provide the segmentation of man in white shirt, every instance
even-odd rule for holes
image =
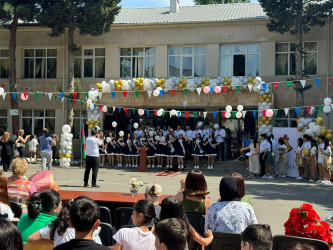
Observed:
[[[149,132],[152,131],[154,131],[154,128],[150,127],[150,123],[147,123],[146,126],[145,133],[147,137],[149,136]]]
[[[193,137],[193,133],[191,129],[190,131],[190,126],[187,124],[185,127],[185,133],[184,137],[185,141],[185,156],[186,160],[191,160],[192,156]]]
[[[164,131],[162,130],[160,125],[157,125],[156,128],[155,132],[154,130],[154,135],[158,135],[158,131],[162,132],[164,136]]]
[[[192,138],[195,139],[196,138],[196,134],[199,133],[201,135],[201,139],[203,137],[203,133],[201,129],[200,129],[198,125],[196,125],[196,129],[194,131],[193,129]]]
[[[206,123],[205,128],[202,132],[203,140],[204,141],[208,140],[209,136],[209,133],[212,132],[212,128],[211,130],[210,125],[209,123]]]
[[[137,126],[139,127],[134,131],[134,134],[136,134],[138,139],[142,136],[143,131],[141,129],[141,125]],[[146,135],[147,137],[147,134]]]
[[[185,134],[184,130],[181,129],[181,125],[177,125],[177,130],[174,132],[177,138],[179,138],[179,135],[182,134],[184,138]]]
[[[91,131],[91,136],[86,139],[86,167],[84,175],[84,187],[88,187],[88,183],[90,171],[92,168],[92,187],[98,188],[99,187],[96,183],[98,171],[99,163],[99,146],[104,144],[103,143],[98,137],[97,139],[97,133],[96,129]]]
[[[218,143],[216,150],[217,156],[216,155],[216,160],[219,160],[219,157],[221,157],[221,160],[225,161],[224,156],[224,142],[226,134],[224,129],[220,127],[219,128],[215,130],[214,136],[216,143]]]

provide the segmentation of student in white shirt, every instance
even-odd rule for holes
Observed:
[[[220,127],[218,128],[220,129],[216,129],[214,135],[216,143],[218,143],[216,150],[217,156],[217,161],[220,156],[222,161],[223,159],[224,161],[224,142],[226,134],[224,129]]]
[[[30,163],[36,163],[37,163],[36,153],[37,151],[37,145],[39,144],[36,138],[36,135],[32,135],[31,138],[30,142],[28,143],[29,147],[30,157]],[[33,162],[32,161],[32,156],[34,160]]]
[[[111,247],[112,250],[122,250],[120,249],[129,250],[135,250],[140,249],[151,250],[155,250],[155,237],[153,233],[149,229],[149,225],[152,219],[156,217],[154,204],[150,201],[146,200],[140,200],[134,204],[133,209],[132,219],[133,223],[136,227],[132,228],[123,228],[118,231],[113,237],[117,243],[116,245]]]
[[[141,129],[141,125],[137,126],[139,127],[134,131],[134,134],[136,134],[138,139],[140,139],[140,138],[142,135],[143,131]]]
[[[202,137],[203,141],[204,141],[208,140],[209,136],[209,133],[212,132],[212,128],[211,130],[210,125],[211,124],[207,123],[206,122],[205,129],[203,129],[202,133],[203,139]]]
[[[332,183],[330,181],[331,177],[331,173],[330,169],[331,165],[331,154],[332,154],[328,139],[327,140],[324,136],[320,136],[322,137],[319,137],[319,142],[320,144],[318,158],[318,164],[321,182],[323,184],[331,185],[330,184]]]
[[[263,166],[265,170],[265,172],[262,178],[274,179],[273,172],[272,167],[271,169],[272,161],[272,155],[271,157],[272,146],[270,141],[271,137],[267,137],[266,134],[262,134],[261,137],[262,141],[260,145],[260,155],[261,165],[263,161]]]
[[[203,131],[198,127],[200,126],[196,125],[196,129],[194,131],[193,129],[192,138],[195,139],[196,138],[196,134],[199,133],[202,139],[203,135]]]
[[[174,132],[177,138],[179,138],[179,135],[182,134],[184,138],[185,134],[185,133],[183,129],[181,129],[181,125],[177,125],[177,130],[175,131]]]
[[[266,176],[265,174],[266,167],[265,166],[265,161],[266,157],[265,153],[267,146],[267,140],[266,142],[267,135],[265,134],[261,134],[260,150],[259,155],[259,159],[261,167],[261,172],[260,176]],[[268,177],[264,177],[266,178]]]
[[[279,176],[277,177],[284,178],[286,177],[286,173],[287,155],[287,148],[285,144],[283,139],[279,139],[278,142],[279,146],[278,144],[279,159],[278,157],[279,165]]]
[[[192,156],[193,140],[193,131],[191,130],[189,125],[186,125],[185,128],[185,136],[184,134],[185,142],[185,159],[187,160],[191,160]]]
[[[310,176],[310,168],[309,164],[306,159],[304,152],[306,149],[311,150],[311,137],[309,135],[305,134],[303,137],[303,142],[304,140],[303,147],[302,155],[304,167],[304,178],[307,180],[309,180]]]

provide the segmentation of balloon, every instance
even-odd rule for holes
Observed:
[[[120,131],[119,134],[119,136],[124,136],[124,132],[122,131]]]
[[[304,124],[302,123],[300,123],[296,126],[302,131],[304,128]]]
[[[221,91],[221,87],[217,86],[214,88],[214,90],[216,93],[220,93]]]
[[[320,135],[323,136],[325,136],[327,134],[327,130],[322,128],[320,131]]]
[[[332,140],[333,138],[333,134],[329,133],[327,134],[326,134],[325,138],[329,140]]]
[[[309,129],[310,127],[311,129],[315,127],[316,125],[316,123],[315,122],[311,122],[309,125]]]
[[[158,109],[157,116],[162,116],[163,113],[160,109],[159,111]]]
[[[107,137],[106,140],[107,143],[110,143],[111,142],[111,138],[109,137]]]
[[[323,123],[323,118],[322,117],[318,117],[316,118],[316,122],[318,125],[322,125]]]
[[[4,92],[4,88],[0,87],[0,94],[1,96]]]
[[[144,115],[144,110],[143,109],[140,109],[139,108],[138,113],[140,116]]]
[[[231,113],[230,112],[226,112],[225,117],[226,118],[230,118],[231,117]]]
[[[161,138],[157,135],[156,134],[155,139],[156,141],[160,141]]]
[[[137,129],[139,125],[137,124],[139,123],[134,123],[133,126],[136,130]]]
[[[154,132],[153,131],[149,131],[149,136],[153,136],[154,134]]]
[[[92,111],[94,108],[94,104],[91,103],[89,106],[89,107]]]
[[[230,113],[232,111],[232,107],[229,105],[226,106],[226,111]]]
[[[203,126],[203,122],[198,122],[197,125],[198,127],[202,127]]]
[[[332,104],[332,99],[328,97],[324,99],[325,106],[326,104],[327,106],[331,104]]]
[[[240,111],[236,113],[236,118],[240,119],[241,117],[242,119],[242,111],[241,113]]]
[[[325,105],[323,109],[324,113],[329,113],[331,111],[331,107],[327,105]]]
[[[267,110],[266,111],[266,116],[268,117],[272,117],[274,113],[273,110],[269,109]]]
[[[210,92],[210,88],[207,86],[206,85],[203,89],[204,93],[206,93],[206,94]]]
[[[107,106],[103,106],[102,110],[103,112],[107,112],[108,111]]]
[[[243,111],[243,106],[242,105],[239,105],[238,104],[237,109],[239,112]]]
[[[71,131],[71,127],[67,124],[65,124],[64,126],[63,124],[62,131],[64,134],[72,132]]]
[[[309,149],[305,149],[304,152],[305,157],[306,156],[310,156],[311,152]]]
[[[28,99],[28,95],[25,95],[23,92],[21,95],[21,99],[24,101],[26,101]]]
[[[217,129],[215,130],[219,129],[219,125],[217,124],[215,124],[214,127],[214,129]]]
[[[117,127],[117,122],[113,121],[112,123],[112,127],[115,127],[113,128]]]
[[[64,163],[64,167],[70,167],[70,163],[66,163],[68,162]]]
[[[153,91],[153,95],[156,97],[160,95],[160,91],[156,89],[156,90]]]

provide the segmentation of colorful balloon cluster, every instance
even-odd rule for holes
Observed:
[[[64,126],[63,124],[62,130],[60,146],[59,154],[60,162],[60,166],[63,167],[70,167],[72,148],[72,142],[73,134],[71,134],[71,128],[69,125],[65,124]]]
[[[272,107],[272,92],[269,85],[266,85],[266,89],[261,85],[265,84],[261,79],[260,77],[256,77],[255,80],[255,84],[253,87],[253,91],[258,92],[259,92],[258,113],[259,128],[258,130],[259,134],[270,134],[272,131],[272,123],[273,119],[272,118],[274,114],[273,110],[271,109]]]
[[[328,97],[324,99],[324,102],[325,106],[323,108],[323,112],[327,114],[332,110],[331,103],[332,105],[332,99]]]

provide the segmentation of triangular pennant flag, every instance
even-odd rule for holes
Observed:
[[[257,111],[258,110],[254,110],[252,111],[253,113],[253,117],[256,117]]]
[[[172,117],[172,113],[170,111],[169,113],[170,119]]]
[[[204,118],[205,120],[207,113],[207,112],[203,112]]]
[[[77,98],[77,94],[79,93],[74,92],[73,95],[75,101]]]
[[[176,93],[176,89],[172,89],[171,91],[173,95],[174,97]]]
[[[53,94],[52,93],[48,93],[49,100],[51,101],[52,100],[52,96]],[[76,98],[75,97],[75,99],[76,99]]]
[[[38,92],[36,92],[35,95],[36,100],[38,100],[40,93]]]
[[[317,117],[318,116],[319,110],[315,110],[315,117]]]
[[[225,115],[226,113],[224,110],[222,113],[223,119],[225,119]]]
[[[301,85],[302,83],[303,89],[305,87],[306,81],[307,80],[300,80]]]
[[[237,117],[236,116],[236,111],[232,111],[231,113],[233,118]]]
[[[115,99],[116,93],[117,92],[111,92],[112,98]]]
[[[287,84],[289,88],[290,88],[290,87],[292,83],[292,81],[287,81]]]
[[[242,111],[243,117],[244,120],[247,112],[248,111]]]
[[[139,96],[139,91],[136,90],[135,93],[137,99]]]
[[[99,106],[99,110],[102,110],[102,105],[97,105]]]
[[[179,110],[177,113],[178,119],[180,117],[181,113]]]
[[[289,108],[284,108],[285,115],[288,116],[289,110]]]
[[[277,90],[279,85],[279,82],[274,82],[275,89]]]
[[[185,117],[187,120],[189,112],[185,112]]]
[[[154,110],[154,115],[156,118],[157,114],[157,110]]]
[[[197,91],[200,96],[202,89],[202,88],[197,88]]]
[[[81,108],[83,105],[83,101],[80,101]]]
[[[314,80],[316,81],[315,82],[317,85],[318,87],[320,84],[320,79],[318,78]]]
[[[134,117],[135,112],[135,108],[133,109],[132,110],[132,114]]]
[[[128,110],[128,108],[124,108],[125,114],[127,114]]]
[[[121,112],[121,108],[119,106],[118,111],[120,114]]]
[[[13,99],[15,100],[17,96],[17,93],[12,93]]]
[[[261,84],[264,90],[265,91],[266,91],[267,85],[268,84],[264,83],[262,84]]]
[[[330,77],[330,80],[333,86],[333,77]]]
[[[224,86],[222,87],[225,94],[227,93],[228,87],[226,86]]]
[[[63,99],[64,95],[64,93],[60,92],[59,94],[61,101]]]
[[[236,86],[236,89],[239,94],[240,88],[240,86]]]
[[[152,90],[148,90],[147,92],[149,97],[150,98],[152,94]]]
[[[197,114],[197,112],[193,112],[193,114],[194,120],[196,118]]]
[[[69,99],[67,99],[67,100],[69,104],[71,100]]]
[[[166,116],[165,115],[165,111],[162,111],[162,117]]]
[[[58,96],[54,96],[55,98],[56,101]]]
[[[214,89],[213,87],[210,87],[210,94],[212,94]]]
[[[75,106],[77,102],[77,100],[75,100],[73,101],[74,105]]]
[[[5,84],[1,84],[2,88],[5,88]]]
[[[306,109],[308,114],[310,114],[311,108],[311,106],[307,106]]]
[[[6,94],[7,93],[4,93],[2,94],[3,100],[5,100]]]
[[[96,108],[96,104],[94,104],[94,108]]]
[[[85,93],[86,97],[86,99],[89,99],[89,93]]]
[[[103,92],[99,92],[98,95],[99,95],[99,99],[102,99]]]
[[[160,94],[163,99],[164,91],[165,90],[160,90]]]
[[[247,85],[250,92],[252,92],[253,86],[252,84],[249,84]]]
[[[297,115],[299,115],[300,109],[300,107],[296,107],[295,110]]]
[[[265,118],[266,116],[266,111],[268,110],[263,110],[263,114]]]
[[[323,112],[323,109],[324,105],[319,105],[318,107],[321,112]]]
[[[185,95],[188,95],[188,91],[190,91],[188,89],[184,89]]]
[[[124,91],[123,93],[125,100],[127,96],[127,91]]]
[[[146,110],[147,117],[149,117],[149,114],[150,110]]]
[[[217,115],[217,112],[215,112],[213,113],[214,119],[215,119]]]
[[[8,129],[8,123],[7,123],[3,125],[7,128],[5,129]]]
[[[279,110],[277,109],[272,110],[274,111],[275,118],[277,115]]]
[[[10,88],[12,85],[12,83],[9,83]]]
[[[115,112],[116,107],[113,106],[113,112]]]

